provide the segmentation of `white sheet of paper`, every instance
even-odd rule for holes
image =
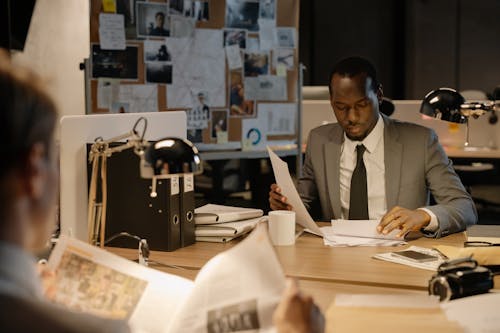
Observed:
[[[278,44],[276,24],[276,21],[271,19],[258,19],[259,27],[260,51],[268,51],[274,49]]]
[[[400,230],[394,230],[390,233],[388,235],[384,235],[377,232],[376,228],[379,223],[379,220],[342,220],[332,220],[331,223],[333,228],[333,232],[337,235],[342,236],[349,236],[379,239],[396,240],[401,241],[404,239],[396,237],[399,231]]]
[[[148,112],[157,112],[158,108],[157,85],[139,85],[131,84],[129,85],[120,85],[119,92],[119,102],[125,103],[129,103],[129,112],[133,113]]]
[[[287,101],[287,84],[286,77],[279,76],[273,75],[261,75],[256,77],[244,77],[244,83],[245,89],[244,91],[246,100],[273,101]]]
[[[119,91],[119,80],[115,79],[99,78],[97,88],[97,107],[100,109],[110,109],[113,102],[114,102],[118,99]]]
[[[179,15],[171,15],[170,18],[171,29],[170,32],[172,37],[191,37],[194,33],[196,21],[192,18]]]
[[[250,52],[248,53],[254,52],[258,52],[260,51],[259,40],[257,37],[247,37],[246,44],[246,52]]]
[[[288,169],[288,165],[274,153],[270,147],[267,148],[272,165],[275,178],[278,185],[281,189],[283,195],[287,197],[289,204],[293,206],[293,209],[296,213],[296,222],[305,228],[318,235],[323,237],[323,232],[313,220],[303,203],[296,189]]]
[[[396,246],[401,245],[406,243],[399,240],[390,240],[370,238],[362,237],[344,236],[340,236],[335,233],[333,227],[328,226],[321,228],[324,236],[324,245],[328,246],[337,247],[348,247],[361,246]]]
[[[242,63],[242,57],[240,49],[238,44],[233,44],[235,45],[230,45],[225,47],[226,55],[229,69],[231,70],[236,69],[242,68],[243,64]]]
[[[295,48],[297,43],[296,42],[296,29],[292,27],[280,27],[278,28],[277,29],[277,42],[279,46],[279,47],[290,48]]]
[[[267,125],[268,123],[267,134],[270,135],[294,135],[296,131],[296,124],[297,108],[296,104],[292,103],[258,103],[258,113],[259,117],[267,118]]]
[[[192,108],[197,98],[198,93],[202,91],[206,93],[206,102],[209,107],[226,107],[226,98],[225,55],[223,44],[223,35],[222,30],[216,29],[195,29],[193,38],[167,38],[167,43],[171,52],[173,65],[172,84],[167,86],[167,108]]]
[[[471,296],[440,304],[448,319],[456,321],[464,328],[466,332],[486,333],[499,332],[500,330],[500,313],[497,306],[500,304],[500,293],[490,293],[482,295]]]
[[[104,50],[124,50],[126,47],[125,33],[124,16],[120,14],[112,14],[100,13],[99,18],[99,34],[100,48]]]

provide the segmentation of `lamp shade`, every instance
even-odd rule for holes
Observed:
[[[465,100],[456,90],[448,88],[439,88],[428,93],[425,97],[421,104],[420,113],[424,114],[431,117],[455,123],[467,123],[467,117],[462,114],[461,109],[462,104],[464,104]]]
[[[146,162],[153,168],[153,172],[155,176],[159,176],[168,177],[168,175],[191,173],[198,174],[202,172],[202,165],[197,148],[190,142],[184,139],[173,137],[168,137],[157,141],[149,146],[145,153]]]

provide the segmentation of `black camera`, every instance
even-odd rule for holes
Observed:
[[[488,292],[493,286],[493,273],[487,268],[482,266],[478,266],[477,262],[471,258],[461,258],[456,260],[446,261],[440,265],[436,274],[429,280],[428,291],[430,295],[436,295],[440,297],[440,301],[446,301],[454,299]]]

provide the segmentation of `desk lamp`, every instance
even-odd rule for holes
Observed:
[[[182,176],[188,173],[198,174],[202,173],[202,165],[197,148],[190,142],[184,139],[173,137],[164,138],[152,143],[145,141],[144,137],[147,127],[147,120],[141,116],[136,122],[130,132],[105,140],[100,137],[92,144],[89,155],[89,160],[92,164],[89,192],[88,209],[88,240],[89,244],[104,246],[105,240],[107,193],[107,160],[112,154],[133,148],[136,155],[140,158],[139,165],[141,178],[152,180],[150,196],[153,198],[157,196],[156,189],[157,179],[166,179],[176,175]],[[98,184],[97,177],[100,170],[100,189],[101,203],[97,199]],[[109,144],[124,140],[128,141],[115,146]],[[142,133],[140,135],[138,127],[143,123]]]
[[[500,101],[470,102],[466,102],[463,96],[453,89],[449,88],[439,88],[428,93],[423,100],[420,109],[420,113],[438,119],[450,122],[459,123],[466,123],[466,140],[464,144],[464,150],[477,150],[478,148],[470,146],[469,135],[470,126],[469,125],[469,121],[470,117],[477,118],[487,112],[493,112],[500,111]]]

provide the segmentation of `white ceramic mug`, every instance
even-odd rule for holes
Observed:
[[[289,245],[293,245],[295,242],[295,212],[286,210],[277,210],[275,211],[270,211],[268,215],[269,234],[273,245],[284,246]]]

